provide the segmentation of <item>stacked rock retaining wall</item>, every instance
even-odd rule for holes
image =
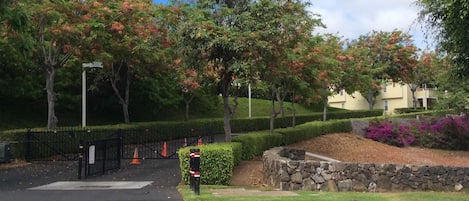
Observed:
[[[469,167],[422,166],[412,165],[381,164],[363,163],[334,162],[305,160],[305,154],[304,150],[293,149],[284,147],[276,147],[264,152],[263,156],[264,182],[269,185],[282,190],[346,191],[456,191],[467,190],[469,186]]]

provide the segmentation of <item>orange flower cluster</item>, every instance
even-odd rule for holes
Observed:
[[[111,31],[116,31],[117,33],[122,34],[123,29],[125,28],[124,25],[119,22],[114,21],[111,26]]]

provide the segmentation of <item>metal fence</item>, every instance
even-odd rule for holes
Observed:
[[[138,157],[142,159],[155,159],[178,158],[177,151],[180,147],[195,145],[199,143],[214,143],[214,134],[212,128],[208,127],[206,128],[200,128],[199,131],[204,130],[202,135],[192,136],[191,131],[174,129],[174,135],[164,135],[161,133],[166,133],[157,128],[148,128],[109,130],[95,130],[80,128],[70,128],[58,130],[27,130],[24,142],[20,142],[20,146],[16,146],[15,153],[23,153],[25,159],[29,161],[75,161],[79,159],[80,146],[80,142],[85,142],[116,138],[122,138],[120,153],[122,159],[132,159],[136,148],[138,151]]]

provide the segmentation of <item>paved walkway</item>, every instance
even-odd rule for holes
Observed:
[[[137,200],[154,201],[179,201],[183,200],[176,188],[181,179],[178,159],[163,159],[161,160],[150,160],[142,161],[142,165],[128,165],[129,161],[123,162],[123,168],[109,174],[79,181],[90,182],[110,182],[105,186],[111,186],[111,184],[120,184],[135,181],[140,183],[144,181],[151,183],[142,188],[130,189],[100,188],[93,183],[90,188],[78,190],[40,190],[42,189],[30,190],[33,188],[57,182],[70,181],[77,181],[77,170],[75,162],[49,162],[39,163],[37,162],[17,168],[5,169],[0,169],[0,200],[5,201],[94,201],[98,200],[103,201],[133,201]],[[80,184],[82,187],[87,185]],[[97,186],[99,190],[95,190]]]

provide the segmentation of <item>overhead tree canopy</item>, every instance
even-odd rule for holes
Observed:
[[[448,62],[451,66],[450,71],[443,78],[440,82],[440,89],[446,90],[450,92],[440,103],[446,108],[455,108],[467,114],[469,110],[469,87],[468,89],[469,68],[469,1],[465,0],[419,0],[415,3],[421,8],[420,15],[420,20],[428,29],[427,34],[434,37],[441,48],[438,48],[442,54],[446,56]]]
[[[437,41],[444,51],[448,53],[450,57],[454,58],[457,65],[454,66],[455,74],[460,77],[469,77],[469,1],[465,0],[418,0],[416,3],[421,9],[419,16],[422,23],[424,23],[429,30],[427,33],[437,39]]]

